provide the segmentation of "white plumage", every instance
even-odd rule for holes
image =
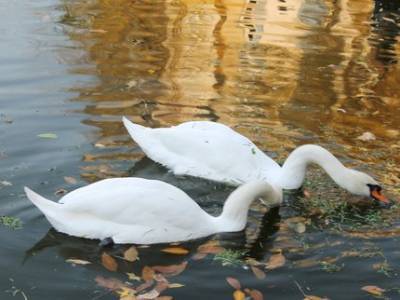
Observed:
[[[95,239],[111,238],[116,243],[129,243],[146,244],[183,241],[207,236],[219,232],[239,231],[244,228],[247,220],[248,209],[252,201],[261,197],[273,206],[281,204],[282,194],[265,182],[252,182],[238,188],[230,195],[225,204],[221,215],[217,217],[212,216],[207,213],[183,191],[169,184],[160,181],[137,178],[114,178],[99,181],[71,192],[60,199],[59,203],[48,200],[28,188],[25,191],[29,199],[39,208],[56,230],[74,236]]]

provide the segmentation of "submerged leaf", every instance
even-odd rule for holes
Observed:
[[[131,247],[127,249],[124,253],[124,259],[128,261],[133,262],[137,260],[138,260],[138,252],[135,246],[131,246]]]
[[[188,250],[182,247],[168,247],[163,249],[160,251],[171,254],[184,255],[188,254],[189,252]]]
[[[266,276],[265,272],[258,268],[259,267],[251,266],[251,269],[256,277],[259,279],[264,279]]]
[[[217,254],[222,252],[225,250],[224,248],[220,246],[218,241],[208,241],[208,242],[199,246],[197,250],[198,250],[198,253],[205,254]]]
[[[234,289],[239,290],[241,289],[241,285],[239,281],[235,278],[231,277],[227,277],[226,280],[230,286],[232,286]]]
[[[105,252],[103,252],[101,257],[102,265],[108,270],[113,272],[117,270],[118,266],[118,265],[115,259]]]

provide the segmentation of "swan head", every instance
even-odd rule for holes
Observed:
[[[390,205],[390,202],[387,197],[383,195],[382,191],[382,187],[370,176],[364,173],[355,170],[351,170],[351,180],[348,181],[348,191],[354,194],[363,196],[370,197],[379,203],[386,205]]]

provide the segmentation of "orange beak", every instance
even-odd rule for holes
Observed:
[[[390,203],[387,197],[385,196],[379,191],[375,189],[376,190],[371,191],[371,195],[373,198],[386,204],[389,204]]]

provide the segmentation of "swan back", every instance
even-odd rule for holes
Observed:
[[[199,177],[235,185],[239,185],[246,182],[265,179],[271,181],[267,174],[275,174],[280,171],[280,166],[266,155],[251,141],[223,124],[207,121],[198,121],[188,122],[168,128],[159,128],[153,129],[134,124],[123,117],[124,124],[132,138],[136,141],[149,158],[171,169],[177,175],[187,175]]]

